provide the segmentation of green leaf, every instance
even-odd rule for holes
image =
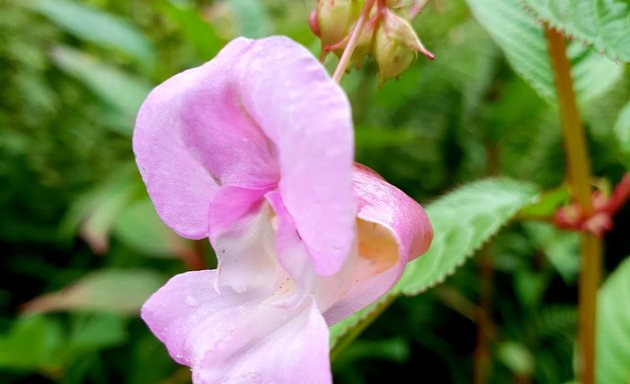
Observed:
[[[62,290],[37,297],[24,305],[24,311],[31,313],[42,313],[54,311],[89,312],[109,312],[135,316],[146,299],[164,283],[164,278],[155,272],[146,270],[126,270],[110,269],[95,272],[84,277]]]
[[[163,3],[160,7],[163,13],[171,19],[182,31],[185,37],[185,41],[193,45],[199,58],[204,60],[208,60],[215,56],[225,43],[211,24],[202,19],[201,15],[197,9],[189,5],[167,1]]]
[[[24,3],[25,5],[46,17],[63,29],[77,38],[106,48],[120,51],[137,60],[150,69],[155,63],[155,57],[151,43],[144,35],[131,24],[113,15],[78,2],[63,0],[32,0]]]
[[[150,85],[143,80],[131,74],[125,72],[115,67],[100,61],[94,57],[72,48],[65,46],[55,46],[51,52],[52,61],[63,71],[81,82],[104,101],[114,108],[126,118],[127,124],[122,132],[128,135],[132,134],[136,113],[151,89]]]
[[[62,363],[62,357],[59,352],[63,342],[63,333],[60,324],[52,319],[41,316],[25,316],[16,319],[8,333],[0,336],[0,367],[18,369],[53,369]]]
[[[148,255],[159,256],[173,256],[188,251],[189,247],[188,243],[164,224],[158,216],[151,201],[148,197],[135,203],[125,208],[117,217],[113,228],[113,232],[115,236],[129,246],[137,251]]]
[[[610,53],[613,58],[626,62],[630,62],[630,3],[626,0],[595,0],[596,7],[595,12],[597,20],[597,26],[603,42],[603,47],[607,53]]]
[[[82,196],[73,203],[60,225],[60,236],[71,240],[79,229],[82,237],[88,242],[94,252],[103,253],[108,249],[110,232],[120,213],[127,207],[139,188],[136,165],[131,163],[127,166],[120,167],[115,174],[93,190]]]
[[[121,344],[127,339],[126,324],[126,320],[121,315],[117,314],[103,313],[104,314],[75,315],[70,334],[69,341],[70,347],[75,354],[91,350],[101,349]]]
[[[555,213],[557,209],[570,200],[570,192],[567,185],[563,185],[555,189],[543,192],[538,200],[535,204],[530,204],[519,211],[518,217],[523,219],[532,218],[538,218],[543,219],[552,217]]]
[[[623,108],[620,113],[616,122],[614,130],[623,152],[625,153],[628,167],[630,167],[630,102],[628,102]]]
[[[527,81],[543,99],[555,105],[556,98],[553,75],[551,70],[543,25],[517,0],[466,0],[470,7],[475,17],[504,52],[508,61],[515,71]],[[601,94],[611,87],[621,75],[623,70],[621,66],[602,56],[593,50],[578,43],[569,44],[568,53],[572,66],[572,72],[576,94],[579,102],[583,103]]]
[[[564,34],[575,37],[586,43],[594,44],[597,48],[601,48],[601,42],[597,30],[597,22],[595,18],[595,1],[569,0],[561,1],[561,2],[550,0],[521,0],[524,6],[538,18],[541,22],[543,21],[558,29],[562,30]]]
[[[566,0],[562,1],[544,0],[522,0],[528,9],[534,12],[538,18],[569,35],[577,38],[583,42],[594,46],[597,51],[601,51],[613,60],[618,60],[626,62],[630,61],[630,24],[627,19],[630,12],[630,2],[623,0]]]
[[[630,285],[630,257],[627,257],[622,263],[608,278],[598,294],[597,325],[596,345],[597,350],[596,373],[598,383],[627,384],[630,380],[630,342]]]
[[[430,250],[418,259],[408,264],[401,279],[393,290],[408,295],[416,295],[436,285],[449,276],[505,225],[511,220],[520,209],[529,204],[538,196],[537,189],[528,184],[508,179],[491,179],[468,184],[428,205],[426,211],[433,226],[434,238]]]

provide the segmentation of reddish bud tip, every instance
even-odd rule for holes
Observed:
[[[309,26],[311,30],[316,36],[321,37],[321,32],[319,26],[317,11],[317,9],[313,9],[309,16],[308,21]]]

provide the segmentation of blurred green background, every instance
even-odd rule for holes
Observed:
[[[319,43],[305,23],[315,1],[245,0],[203,1],[147,0],[0,0],[0,383],[187,383],[190,370],[175,364],[137,315],[141,303],[170,276],[190,269],[216,266],[208,243],[183,241],[160,223],[148,199],[133,160],[130,143],[135,112],[151,87],[180,71],[211,59],[225,43],[236,36],[259,37],[284,33],[319,55]],[[478,23],[463,0],[433,0],[413,23],[420,37],[438,59],[432,63],[421,56],[401,78],[377,87],[376,65],[370,60],[342,81],[351,100],[356,130],[356,158],[424,204],[468,181],[498,174],[534,183],[544,189],[558,188],[564,181],[564,158],[556,108],[513,71],[502,51]],[[559,231],[548,224],[516,221],[482,250],[490,264],[491,326],[487,356],[491,368],[488,383],[560,383],[572,380],[576,319],[577,234]],[[413,382],[470,383],[473,377],[480,296],[480,262],[473,258],[442,284],[417,297],[400,299],[333,363],[336,383],[408,382],[403,378],[416,377]],[[602,185],[617,183],[630,164],[612,130],[630,95],[629,66],[616,65],[616,71],[587,84],[588,96],[580,105],[593,158],[593,168]],[[612,271],[629,252],[630,209],[626,206],[615,218],[615,229],[606,234],[606,271]],[[331,71],[337,61],[331,57],[325,63]]]

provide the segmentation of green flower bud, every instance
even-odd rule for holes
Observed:
[[[419,51],[431,59],[434,58],[433,54],[426,50],[420,41],[409,22],[389,10],[385,10],[381,24],[377,30],[374,39],[373,54],[379,66],[379,76],[380,84],[393,77],[397,77],[405,71],[411,64]]]
[[[312,31],[320,37],[322,46],[324,48],[338,44],[347,37],[358,18],[362,7],[365,0],[318,0],[315,12],[315,16],[310,23]]]

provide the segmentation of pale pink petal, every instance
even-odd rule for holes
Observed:
[[[280,190],[284,204],[294,220],[299,235],[304,242],[312,258],[315,271],[322,275],[331,275],[338,272],[351,250],[354,233],[354,215],[352,197],[353,134],[350,107],[344,92],[329,76],[321,64],[303,47],[285,37],[272,37],[256,41],[243,57],[238,68],[243,105],[269,139],[274,143],[280,167]]]
[[[425,253],[430,245],[433,233],[428,217],[420,205],[400,190],[384,181],[380,176],[367,167],[357,164],[354,170],[354,189],[357,208],[359,249],[353,284],[349,292],[324,314],[329,324],[334,324],[372,302],[388,291],[399,278],[407,262]]]
[[[281,383],[326,384],[332,383],[329,356],[329,333],[326,323],[313,300],[307,300],[299,311],[293,311],[292,316],[281,323],[279,327],[266,336],[248,344],[245,348],[226,358],[220,354],[208,352],[206,358],[193,365],[193,383],[201,384],[225,383],[229,384],[254,383]],[[285,310],[267,306],[267,313],[260,312],[253,321],[248,322],[249,329],[277,320],[277,313]],[[239,327],[233,332],[236,336],[243,328]]]
[[[175,276],[149,298],[142,307],[141,314],[142,318],[157,338],[165,344],[172,358],[179,363],[189,365],[194,361],[194,349],[190,339],[190,333],[193,328],[202,321],[201,312],[205,312],[209,302],[213,305],[211,311],[216,314],[225,311],[229,311],[232,306],[238,303],[223,299],[215,289],[216,270],[204,270],[184,273]]]
[[[293,382],[310,383],[331,383],[328,353],[328,329],[313,300],[307,298],[300,307],[288,309],[271,306],[263,302],[243,301],[243,295],[225,292],[219,295],[214,288],[216,276],[215,271],[199,271],[177,275],[151,297],[142,309],[142,317],[156,336],[166,345],[169,352],[176,361],[193,367],[193,380],[195,384],[258,382],[289,383]]]
[[[202,66],[178,74],[154,89],[142,106],[138,115],[133,140],[133,146],[137,163],[150,195],[161,218],[183,237],[202,238],[209,234],[208,207],[219,185],[235,184],[244,187],[259,188],[277,184],[278,171],[271,144],[242,106],[232,69],[254,42],[246,39],[237,39],[226,46],[213,60]]]

